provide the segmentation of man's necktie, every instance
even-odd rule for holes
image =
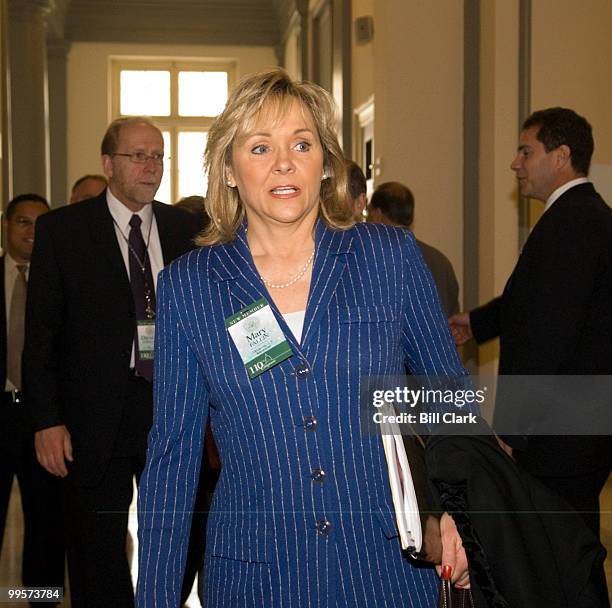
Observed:
[[[9,321],[7,341],[7,377],[17,390],[21,390],[22,386],[21,371],[21,364],[24,341],[24,326],[25,310],[27,287],[26,275],[27,265],[18,263],[17,268],[18,272],[14,284],[9,313]]]
[[[155,292],[150,261],[141,230],[142,219],[135,213],[129,222],[131,227],[128,243],[129,249],[130,280],[135,307],[137,321],[155,319]],[[153,376],[153,360],[141,359],[139,355],[138,340],[138,329],[136,329],[135,344],[135,367],[137,372],[146,379],[151,381]]]

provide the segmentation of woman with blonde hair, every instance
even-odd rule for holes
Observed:
[[[155,372],[155,415],[139,497],[140,559],[137,604],[142,607],[178,605],[206,420],[209,416],[223,466],[208,520],[205,572],[206,608],[247,606],[272,608],[345,606],[360,607],[433,606],[437,585],[435,571],[419,567],[401,552],[394,518],[385,457],[380,436],[361,434],[359,401],[362,377],[404,374],[405,364],[416,374],[463,375],[433,283],[410,233],[380,225],[354,224],[346,198],[345,162],[335,135],[334,101],[315,84],[294,82],[280,69],[245,78],[239,83],[209,133],[205,158],[210,182],[205,205],[212,221],[200,238],[200,248],[165,269],[159,279]],[[466,582],[466,562],[450,516],[442,519],[445,562],[454,567],[455,579]]]

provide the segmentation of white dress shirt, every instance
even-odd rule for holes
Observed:
[[[141,230],[146,245],[151,266],[151,270],[155,286],[157,285],[157,276],[164,266],[161,245],[156,221],[153,212],[152,207],[149,203],[136,213],[142,219]],[[130,276],[129,252],[128,243],[131,227],[129,223],[134,213],[114,196],[109,188],[107,191],[107,202],[109,210],[113,219],[118,243],[122,254],[128,277]]]
[[[292,332],[298,343],[301,343],[301,339],[302,335],[304,322],[305,318],[305,310],[291,313],[287,313],[283,314],[284,319]]]
[[[137,214],[142,219],[141,230],[146,245],[151,267],[152,275],[156,290],[158,273],[163,269],[163,255],[156,221],[151,204],[146,204]],[[130,277],[129,251],[128,242],[131,229],[130,221],[134,213],[114,196],[109,188],[106,195],[108,207],[114,222],[115,231],[126,269],[127,276]],[[134,344],[132,348],[130,367],[134,367],[135,361]]]
[[[585,177],[581,177],[569,181],[564,184],[552,192],[548,198],[545,207],[544,211],[548,210],[558,198],[568,190],[577,185],[584,183],[588,183],[590,181]]]
[[[3,257],[4,263],[4,282],[5,304],[5,323],[7,334],[9,329],[8,324],[12,298],[15,282],[19,272],[17,268],[17,262],[10,256],[8,252],[5,252]],[[16,388],[7,376],[4,391],[11,391],[16,390]],[[29,270],[29,264],[27,264],[26,273],[25,271],[26,280],[28,280]]]

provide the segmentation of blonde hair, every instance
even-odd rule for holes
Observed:
[[[352,212],[347,200],[347,179],[344,158],[336,136],[335,104],[329,93],[317,85],[307,82],[296,82],[281,68],[245,77],[240,81],[231,94],[223,111],[214,122],[208,134],[205,156],[205,167],[208,173],[208,189],[206,199],[206,209],[211,219],[209,226],[201,233],[197,240],[198,245],[210,245],[232,241],[245,216],[245,210],[237,189],[227,186],[227,171],[231,166],[232,147],[236,139],[252,128],[264,109],[274,111],[280,118],[293,100],[297,100],[301,106],[312,118],[323,149],[323,164],[326,177],[321,184],[319,213],[328,226],[338,229],[345,229],[353,226]]]

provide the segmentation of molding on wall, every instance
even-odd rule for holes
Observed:
[[[295,24],[295,17],[298,12],[298,8],[296,0],[272,0],[277,17],[279,36],[278,42],[283,45],[285,44],[288,37]]]
[[[341,115],[341,124],[342,146],[344,154],[347,158],[352,158],[352,134],[353,120],[351,66],[352,37],[351,16],[351,0],[333,0],[332,7],[332,27],[333,31],[332,38],[333,67],[332,72],[333,93]]]
[[[464,134],[463,141],[463,301],[462,310],[470,310],[479,304],[479,268],[480,178],[479,174],[480,134],[480,0],[464,0],[464,88],[463,111]],[[471,342],[464,347],[463,355],[467,365],[473,370],[478,366],[478,346]]]
[[[519,132],[522,124],[531,111],[531,48],[532,26],[532,0],[520,0],[519,7],[519,63],[518,114],[519,122],[517,132]],[[529,235],[530,227],[530,199],[520,196],[519,200],[518,217],[519,226],[518,235],[518,251],[521,250]]]
[[[83,42],[123,42],[185,44],[275,46],[280,43],[280,19],[289,0],[260,0],[256,2],[225,0],[198,2],[183,0],[164,1],[126,0],[121,2],[94,0],[72,0],[66,15],[65,33],[68,40]]]

